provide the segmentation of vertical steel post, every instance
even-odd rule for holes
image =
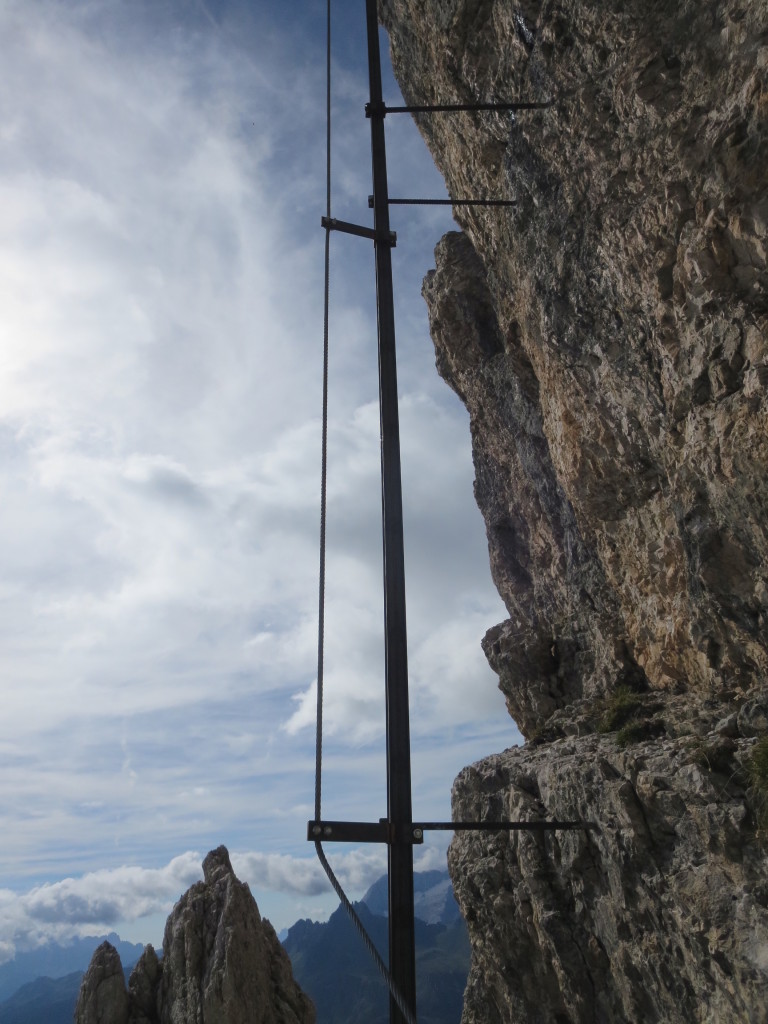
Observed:
[[[387,785],[388,816],[392,837],[388,848],[389,866],[389,969],[402,995],[415,1016],[416,1001],[411,781],[405,585],[400,450],[394,316],[388,191],[377,4],[377,0],[366,0],[370,95],[371,146],[373,183],[378,333],[382,479],[385,638]],[[390,1024],[401,1024],[403,1016],[391,998],[390,1003]]]

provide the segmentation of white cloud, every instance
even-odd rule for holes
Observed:
[[[62,941],[73,935],[82,936],[109,929],[118,922],[135,920],[159,912],[167,913],[183,891],[202,877],[200,854],[187,852],[158,869],[124,866],[110,870],[101,870],[36,887],[21,895],[0,889],[0,957],[11,960],[17,950],[33,949],[50,941]]]
[[[302,809],[312,786],[319,490],[323,168],[323,73],[310,6],[289,37],[269,22],[278,8],[73,0],[8,1],[0,7],[0,30],[7,45],[0,77],[0,207],[4,220],[0,252],[0,666],[4,681],[0,872],[13,888],[75,874],[94,883],[56,882],[23,911],[42,933],[80,919],[126,913],[123,896],[102,896],[97,867],[168,859],[179,850],[227,842],[234,849],[264,848],[253,868],[277,885],[302,843]],[[478,648],[480,636],[503,612],[488,583],[482,525],[473,506],[466,418],[434,373],[418,283],[441,227],[430,213],[410,224],[397,250],[404,479],[414,735],[444,738],[503,704]],[[326,694],[329,796],[350,816],[382,813],[384,724],[378,421],[372,252],[364,240],[333,237]],[[360,66],[337,73],[335,213],[347,219],[366,216],[368,144]],[[447,794],[456,763],[437,741],[422,775]],[[407,191],[414,159],[393,160],[398,190]]]
[[[21,894],[0,888],[0,963],[12,960],[17,952],[34,949],[51,941],[65,941],[71,937],[97,934],[159,914],[167,915],[176,901],[189,887],[202,878],[201,854],[189,850],[158,869],[124,865],[108,870],[98,870],[35,887]],[[329,896],[330,884],[314,852],[305,857],[255,852],[232,852],[231,857],[233,869],[240,880],[248,883],[259,901],[262,894],[281,893],[301,898]],[[386,852],[376,846],[339,853],[326,848],[336,876],[351,898],[357,899],[386,872]],[[416,857],[416,870],[445,867],[444,849],[433,848]],[[331,906],[336,902],[335,894],[331,893]]]
[[[315,896],[328,892],[329,882],[317,857],[300,858],[279,854],[254,853],[232,854],[233,868],[238,877],[246,881],[255,889],[265,889],[303,896]],[[343,854],[329,854],[335,873],[343,887],[359,894],[364,891],[387,871],[386,851],[373,847],[363,850],[356,849]]]

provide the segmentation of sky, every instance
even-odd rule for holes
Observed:
[[[302,917],[325,919],[337,903],[304,835],[313,812],[322,341],[323,229],[325,206],[325,6],[322,0],[0,0],[0,219],[0,653],[4,704],[0,724],[0,962],[47,941],[117,930],[123,938],[160,944],[165,916],[181,893],[200,876],[204,853],[223,842],[263,912],[280,930]],[[491,583],[483,523],[475,506],[467,414],[436,372],[420,285],[440,235],[454,226],[447,211],[393,209],[408,614],[414,816],[418,821],[450,818],[450,784],[463,765],[520,741],[479,645],[485,630],[506,615]],[[386,814],[379,459],[373,248],[364,239],[333,235],[323,816],[374,821]],[[333,214],[341,219],[371,224],[363,0],[333,0]],[[445,195],[444,186],[409,118],[386,119],[391,195]],[[336,846],[327,855],[354,899],[386,869],[384,848]],[[444,866],[447,838],[439,835],[417,850],[417,869]],[[399,98],[387,69],[385,99]]]

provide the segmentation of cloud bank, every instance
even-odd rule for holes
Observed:
[[[0,738],[4,782],[0,805],[2,904],[15,922],[0,937],[56,935],[158,908],[192,876],[184,849],[261,849],[247,864],[272,892],[312,897],[315,876],[299,855],[313,782],[322,313],[323,64],[314,5],[220,3],[9,0],[0,9],[6,53],[0,75],[0,341],[0,560],[0,669],[6,684]],[[510,724],[497,727],[504,705],[479,648],[480,636],[505,613],[490,585],[482,523],[471,496],[472,473],[466,416],[436,376],[418,284],[443,223],[432,212],[408,221],[396,254],[411,683],[418,800],[445,815],[451,778],[464,762],[517,738]],[[335,815],[376,819],[385,812],[379,452],[372,252],[361,239],[334,239],[326,671],[327,790]],[[335,211],[348,220],[368,218],[368,146],[360,24],[351,15],[341,20],[335,83]],[[393,188],[402,193],[441,187],[412,125],[392,128]],[[100,870],[137,872],[122,891],[113,876],[102,898]],[[342,856],[351,874],[369,854]],[[145,876],[136,864],[160,862],[168,867]]]
[[[182,893],[202,878],[201,854],[189,850],[157,869],[125,866],[94,872],[35,887],[22,895],[0,888],[0,964],[12,960],[17,952],[32,950],[49,942],[64,942],[75,936],[101,934],[120,926],[159,914],[167,915]],[[239,879],[249,884],[257,899],[267,891],[300,898],[328,895],[329,884],[316,856],[300,858],[282,854],[265,854],[258,852],[232,852],[231,857],[234,870]],[[330,855],[337,878],[353,898],[358,898],[386,872],[386,852],[369,848]],[[417,871],[444,865],[444,854],[434,850],[418,852],[416,860]]]

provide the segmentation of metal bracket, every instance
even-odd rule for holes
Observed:
[[[372,102],[365,103],[365,116],[370,119],[375,116],[383,118],[387,115],[388,109],[385,103],[381,102],[376,103]]]
[[[324,841],[364,843],[382,843],[390,845],[396,841],[395,827],[384,818],[375,823],[365,822],[349,822],[317,820],[309,821],[307,827],[307,839],[314,842]],[[423,843],[423,832],[417,837],[417,828],[413,827],[411,838],[415,844]]]
[[[383,242],[395,248],[397,241],[397,236],[395,232],[390,232],[386,235],[377,233],[374,229],[323,216],[321,219],[321,225],[328,230],[336,230],[361,237],[368,238],[376,243]]]

